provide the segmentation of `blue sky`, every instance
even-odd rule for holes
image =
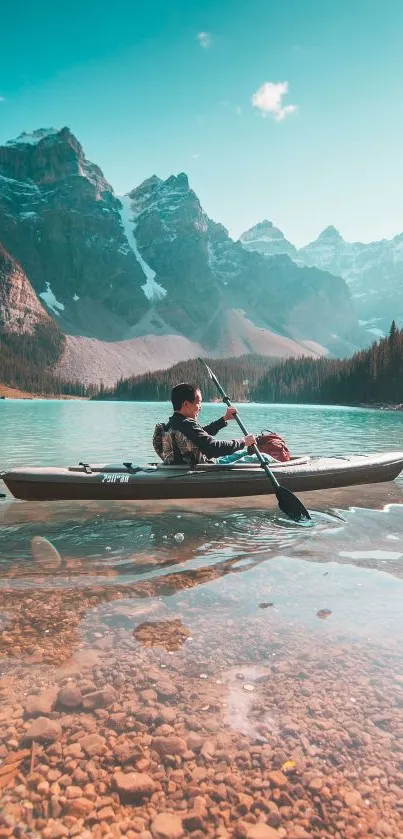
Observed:
[[[403,1],[394,0],[231,0],[72,0],[58,8],[54,0],[22,0],[5,4],[1,14],[0,89],[0,143],[34,128],[68,125],[81,142],[88,158],[99,164],[118,194],[126,192],[154,173],[162,177],[185,170],[207,213],[225,225],[234,237],[258,221],[269,217],[297,246],[314,239],[327,224],[335,224],[347,240],[370,241],[403,232],[403,59]]]

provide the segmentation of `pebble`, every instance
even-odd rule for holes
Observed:
[[[117,698],[117,694],[113,687],[108,685],[99,690],[85,694],[82,700],[82,705],[85,710],[93,710],[99,708],[107,708],[115,702]]]
[[[67,827],[61,822],[49,820],[47,826],[43,828],[42,835],[44,839],[61,839],[69,836],[69,831]]]
[[[113,780],[117,790],[124,801],[137,801],[145,797],[150,797],[154,792],[156,787],[155,782],[149,774],[145,773],[133,772],[125,773],[118,771],[113,775]]]
[[[153,820],[151,826],[151,832],[153,839],[181,839],[184,833],[182,818],[176,815],[171,813],[160,812]]]
[[[44,717],[38,717],[29,727],[26,732],[24,739],[28,741],[32,741],[34,740],[40,742],[55,741],[61,736],[62,730],[58,721]]]
[[[323,786],[324,783],[322,778],[318,777],[317,778],[313,778],[309,783],[309,787],[313,792],[317,792],[321,790]]]
[[[280,789],[284,789],[289,786],[289,780],[281,771],[277,770],[273,770],[268,773],[267,777],[271,784],[271,785]]]
[[[158,736],[153,738],[151,746],[160,756],[175,755],[179,755],[184,754],[187,750],[187,744],[186,740],[178,736]]]
[[[267,824],[262,823],[258,823],[247,828],[246,839],[280,839],[280,835],[278,831]]]
[[[78,817],[84,817],[90,813],[91,813],[94,808],[94,803],[89,799],[82,796],[71,799],[67,803],[67,808],[68,814]]]
[[[60,690],[57,699],[58,704],[67,709],[78,708],[82,703],[82,694],[80,689],[77,685],[72,683],[73,684],[69,684]]]
[[[347,806],[351,808],[359,806],[362,806],[362,798],[359,792],[355,790],[352,790],[345,793],[344,797],[344,801]]]
[[[103,736],[96,734],[90,734],[83,737],[78,741],[80,746],[88,757],[93,757],[104,753],[106,746],[106,740]]]
[[[36,695],[31,695],[27,697],[25,704],[25,715],[28,717],[47,715],[51,713],[55,706],[58,694],[58,687],[51,687]]]
[[[39,536],[36,536],[31,539],[30,546],[33,559],[44,569],[51,570],[57,570],[62,565],[62,558],[57,550],[50,541],[43,537]]]

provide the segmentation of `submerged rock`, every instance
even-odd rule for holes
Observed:
[[[126,802],[136,802],[140,799],[150,797],[156,789],[156,784],[150,775],[144,772],[136,772],[124,773],[120,771],[114,774],[113,778],[114,784],[122,800]]]
[[[46,715],[50,714],[55,706],[58,694],[58,687],[51,687],[38,694],[28,696],[25,703],[25,715],[28,717],[32,717]]]
[[[151,831],[153,839],[181,839],[184,833],[182,819],[175,814],[162,812],[157,815],[152,822],[151,827]]]
[[[57,740],[61,736],[62,730],[60,724],[56,720],[52,720],[45,717],[38,717],[28,728],[24,739],[30,741],[34,741],[44,742]]]

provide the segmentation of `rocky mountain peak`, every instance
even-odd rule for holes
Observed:
[[[59,130],[40,129],[31,135],[25,134],[0,149],[0,200],[1,238],[4,245],[25,271],[35,291],[64,330],[92,336],[123,335],[147,309],[147,301],[142,290],[145,275],[122,227],[120,203],[99,167],[87,160],[81,145],[68,127]]]
[[[154,175],[145,181],[138,187],[130,192],[131,206],[135,221],[141,220],[143,224],[148,221],[152,226],[152,234],[159,239],[178,235],[176,227],[179,223],[183,227],[194,227],[207,231],[207,218],[203,212],[198,197],[190,187],[188,177],[184,172],[177,175],[170,175],[166,180],[162,180]],[[150,230],[147,226],[146,238],[149,242]],[[140,241],[146,242],[140,231]]]
[[[340,233],[333,225],[330,225],[324,229],[320,234],[316,241],[319,242],[333,243],[335,244],[344,241]]]
[[[30,133],[23,131],[17,138],[6,141],[6,146],[36,145],[47,137],[53,137],[59,133],[59,129],[51,128],[46,129],[42,127],[41,129],[37,129]]]
[[[328,226],[317,239],[299,250],[297,259],[303,264],[320,268],[343,278],[348,285],[361,326],[372,336],[386,335],[394,318],[399,326],[403,322],[403,292],[402,287],[403,245],[403,233],[393,239],[365,244],[358,242],[346,242],[334,226]]]
[[[265,235],[271,236],[273,231],[276,230],[276,232],[280,233],[274,226],[272,222],[266,219],[265,219],[253,226],[242,234],[240,238],[241,241],[247,241],[253,238],[257,235],[262,238]]]
[[[179,173],[177,176],[173,175],[168,178],[165,182],[166,188],[171,188],[181,190],[186,193],[189,189],[189,183],[188,176],[184,173]]]
[[[112,192],[112,188],[105,179],[99,167],[86,160],[81,144],[67,126],[60,130],[54,129],[39,129],[29,134],[24,132],[14,140],[8,141],[5,145],[0,147],[0,175],[19,181],[26,181],[40,186],[54,183],[72,176],[80,176],[87,179],[96,189],[99,197],[103,192]]]
[[[157,199],[158,190],[163,181],[154,174],[149,178],[145,180],[137,187],[130,191],[127,195],[131,203],[131,209],[135,217],[141,213],[145,207],[148,207],[153,201]]]
[[[270,221],[266,219],[254,226],[242,234],[239,240],[245,249],[256,251],[267,256],[275,254],[287,254],[291,256],[295,255],[296,251],[295,247],[284,236],[281,230],[274,226],[274,224]]]

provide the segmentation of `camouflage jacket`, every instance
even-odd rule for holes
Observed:
[[[194,420],[185,417],[176,411],[170,418],[168,423],[158,423],[155,428],[153,438],[153,445],[156,452],[166,465],[187,465],[192,468],[197,465],[224,455],[232,454],[245,447],[244,440],[220,441],[213,439],[216,434],[228,424],[221,418],[203,427]]]

